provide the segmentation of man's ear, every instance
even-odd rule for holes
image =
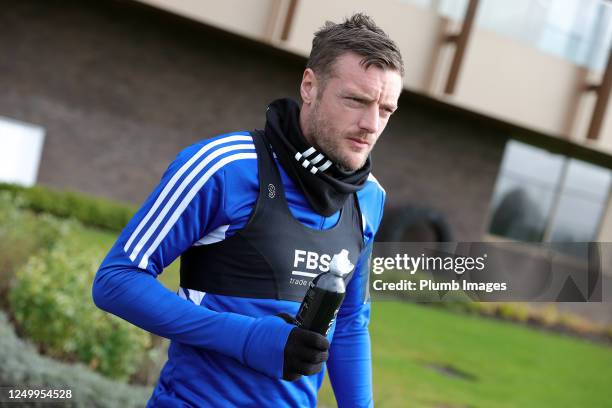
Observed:
[[[308,105],[312,103],[316,99],[318,88],[318,81],[315,74],[313,70],[309,68],[305,69],[300,87],[300,93],[303,104]]]

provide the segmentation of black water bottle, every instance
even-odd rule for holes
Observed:
[[[311,282],[296,316],[296,323],[298,327],[310,330],[326,336],[335,319],[341,304],[345,296],[346,289],[343,277],[351,272],[354,266],[348,258],[348,251],[343,249],[339,254],[335,254],[330,263],[329,271],[318,275]]]

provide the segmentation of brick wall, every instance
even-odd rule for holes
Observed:
[[[3,29],[0,44],[4,57],[0,59],[0,115],[44,126],[47,131],[38,182],[51,186],[73,189],[139,204],[157,183],[167,165],[182,148],[198,140],[231,131],[263,126],[266,103],[283,96],[297,97],[304,60],[128,1],[12,1],[1,1],[0,25]],[[389,207],[397,207],[408,203],[435,207],[445,213],[459,240],[478,240],[484,230],[489,202],[508,132],[493,124],[427,101],[423,98],[406,94],[374,153],[375,174],[387,191]]]

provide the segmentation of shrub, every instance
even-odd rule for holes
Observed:
[[[511,320],[524,323],[528,321],[529,316],[529,312],[528,308],[516,303],[498,303],[496,310],[496,315],[502,318],[507,320]]]
[[[554,303],[550,303],[540,308],[537,312],[540,321],[544,327],[551,327],[555,325],[559,319],[559,311]]]
[[[41,250],[50,250],[58,238],[64,236],[71,226],[69,222],[63,222],[52,216],[47,214],[36,215],[20,208],[24,205],[23,200],[6,192],[0,191],[0,299],[5,299],[9,284],[18,268],[25,264],[29,257]]]
[[[151,393],[150,389],[133,386],[109,380],[89,370],[81,364],[71,364],[61,363],[39,355],[34,347],[20,339],[16,336],[5,315],[0,312],[0,370],[0,384],[21,387],[30,387],[53,389],[71,389],[73,397],[69,406],[109,408],[122,407],[140,407],[144,406]],[[50,407],[55,405],[48,402],[37,404],[29,402],[28,406]]]
[[[81,361],[98,371],[112,378],[126,380],[138,367],[151,341],[150,334],[118,318],[96,308],[91,298],[91,286],[97,267],[101,262],[102,255],[96,250],[82,250],[64,240],[53,248],[32,257],[16,274],[16,281],[9,294],[10,305],[20,330],[38,345],[45,354],[64,359]]]
[[[40,186],[26,188],[10,184],[0,183],[0,189],[21,200],[24,207],[34,211],[47,213],[66,218],[74,218],[87,225],[115,231],[121,230],[128,222],[136,210],[131,206],[100,198],[96,198],[80,193],[59,191]]]
[[[557,323],[558,326],[566,330],[585,336],[595,333],[601,333],[605,336],[605,326],[597,324],[584,318],[579,315],[570,313],[563,313],[559,315]]]

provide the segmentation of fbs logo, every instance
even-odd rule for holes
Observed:
[[[320,254],[316,252],[299,249],[295,249],[293,267],[289,281],[289,283],[294,285],[307,286],[310,280],[304,278],[313,278],[321,273],[328,272],[329,270],[332,255],[328,254]]]
[[[294,252],[294,258],[293,267],[294,269],[314,271],[325,272],[329,271],[329,266],[331,259],[331,255],[327,254],[320,254],[316,252],[297,249]],[[317,272],[315,276],[318,274]]]

